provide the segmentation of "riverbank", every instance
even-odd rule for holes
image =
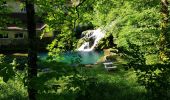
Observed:
[[[111,52],[111,49],[105,49],[103,50],[104,54],[101,58],[100,56],[100,59],[98,59],[97,63],[101,63],[105,62],[107,57],[111,57],[116,60],[117,58],[118,57],[116,53]]]

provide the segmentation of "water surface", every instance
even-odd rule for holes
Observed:
[[[60,55],[61,59],[58,61],[70,64],[76,64],[80,63],[81,64],[95,64],[100,58],[101,57],[102,57],[104,53],[102,52],[104,51],[92,51],[86,52],[81,51],[77,52],[66,52]],[[47,53],[40,53],[39,56],[41,59],[45,59],[43,58],[47,57]]]

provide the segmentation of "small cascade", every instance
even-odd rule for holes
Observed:
[[[103,38],[104,38],[106,32],[110,30],[111,28],[112,30],[113,25],[115,25],[117,21],[112,21],[112,22],[108,24],[103,28],[99,28],[95,30],[89,30],[82,32],[82,36],[85,36],[82,38],[90,40],[88,42],[84,42],[77,50],[78,51],[90,51],[94,50],[94,49],[97,45],[99,41]]]
[[[101,31],[101,29],[99,28],[95,30],[90,30],[86,31],[86,33],[84,37],[85,38],[91,40],[91,41],[86,42],[81,45],[77,50],[80,51],[92,51],[96,46],[100,40],[101,39],[105,36],[105,31]],[[90,45],[92,41],[92,43],[94,44]]]

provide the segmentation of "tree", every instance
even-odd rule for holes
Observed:
[[[170,48],[170,35],[168,31],[168,27],[169,17],[168,4],[169,6],[168,0],[161,0],[161,14],[162,18],[161,27],[161,33],[159,37],[160,47],[160,58],[163,62],[167,62],[169,60],[170,60],[169,54],[170,56],[170,50],[169,52]]]
[[[8,15],[10,11],[9,12],[9,7],[6,6],[6,0],[1,0],[0,3],[0,26],[1,28],[6,26],[8,22],[9,24],[11,20],[9,17],[8,19],[8,17],[7,13]]]
[[[28,57],[28,91],[29,99],[32,100],[36,100],[36,96],[37,92],[36,87],[36,82],[35,80],[37,76],[37,63],[36,65],[37,57],[37,47],[36,32],[35,28],[36,30],[35,15],[34,4],[34,0],[26,0],[26,7],[27,17],[27,21],[28,37],[29,42]]]
[[[72,51],[75,49],[77,42],[78,38],[77,40],[76,36],[78,37],[76,33],[76,29],[79,25],[79,23],[84,23],[82,24],[89,22],[85,19],[88,19],[88,17],[83,15],[87,15],[87,11],[88,13],[89,11],[88,7],[91,6],[93,0],[53,0],[53,2],[52,2],[49,0],[36,0],[36,2],[37,6],[41,9],[38,12],[39,15],[43,17],[45,23],[49,25],[49,26],[54,32],[55,36],[56,36],[51,45],[48,46],[49,53],[51,56],[55,56],[62,52],[67,51]]]
[[[170,70],[168,64],[160,64],[160,58],[164,62],[168,62],[170,53],[169,54],[170,42],[170,35],[168,31],[168,20],[169,16],[168,5],[168,0],[118,0],[120,1],[112,0],[99,0],[94,8],[97,13],[93,17],[97,19],[93,21],[100,26],[104,24],[114,20],[120,18],[110,33],[116,38],[115,42],[120,52],[124,54],[124,58],[127,60],[129,67],[134,69],[138,78],[138,82],[142,85],[149,91],[147,92],[153,94],[150,96],[157,98],[167,98],[168,91],[170,87],[169,82],[169,78],[168,78]],[[107,9],[109,5],[113,5],[114,6]],[[105,40],[103,44],[108,44]],[[157,47],[159,42],[159,48]],[[161,15],[160,12],[160,7],[161,9]],[[161,21],[161,26],[159,25]]]

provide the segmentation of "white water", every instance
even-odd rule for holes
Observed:
[[[94,40],[94,42],[92,46],[90,47],[89,43],[90,45],[90,41],[88,42],[83,43],[77,50],[80,51],[90,51],[94,50],[94,49],[97,45],[99,41],[103,38],[104,38],[106,31],[111,30],[109,29],[113,27],[112,26],[116,24],[116,21],[112,21],[112,22],[104,27],[103,30],[100,28],[99,28],[95,30],[88,30],[84,32],[87,32],[83,38],[87,38],[88,39],[93,38]]]
[[[88,30],[86,36],[85,34],[85,38],[89,38],[87,39],[92,38],[94,38],[95,39],[93,44],[90,48],[89,44],[90,42],[91,41],[83,43],[78,49],[78,51],[92,51],[98,43],[105,35],[105,31],[101,31],[101,29],[99,28],[95,30]]]

